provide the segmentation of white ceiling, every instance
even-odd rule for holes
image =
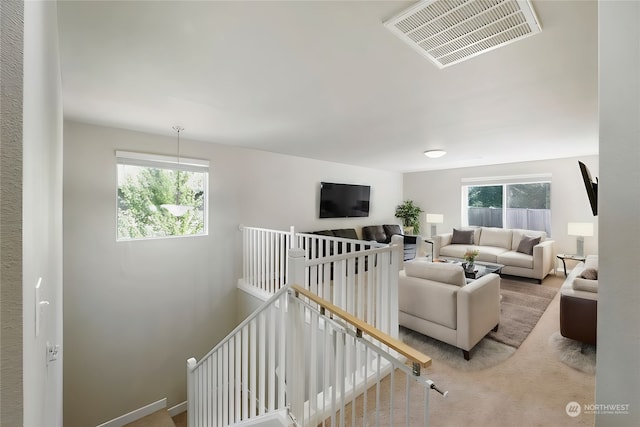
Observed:
[[[58,7],[65,118],[173,136],[172,125],[183,125],[182,137],[362,166],[405,172],[598,154],[597,87],[597,1],[532,1],[542,27],[541,33],[442,70],[407,46],[382,24],[415,2],[397,1],[223,1],[196,2],[174,1],[61,1]],[[449,153],[440,159],[427,159],[421,152],[440,147]]]

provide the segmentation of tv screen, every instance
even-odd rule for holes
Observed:
[[[319,218],[337,218],[360,217],[367,217],[369,214],[370,192],[370,186],[361,185],[330,183],[322,182],[320,190],[320,201]]]
[[[597,177],[595,183],[591,177],[590,172],[586,165],[578,160],[580,170],[583,180],[592,212],[594,216],[597,216],[597,186],[598,188]]]

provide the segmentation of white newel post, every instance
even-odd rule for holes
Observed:
[[[188,427],[195,427],[195,393],[194,386],[195,388],[195,383],[194,379],[195,375],[194,371],[196,366],[196,358],[191,358],[187,360],[187,424]]]
[[[388,288],[390,305],[390,328],[389,333],[392,337],[397,338],[399,337],[399,327],[398,312],[399,308],[398,295],[398,274],[400,270],[404,269],[404,239],[399,235],[400,239],[394,242],[392,236],[392,260],[388,278],[389,282]],[[416,250],[418,250],[418,240],[416,242]],[[416,239],[422,239],[420,236],[416,236]]]
[[[297,237],[295,232],[295,228],[294,226],[290,226],[290,248],[297,248],[298,246]]]
[[[297,299],[291,290],[288,299],[288,314],[286,348],[287,359],[286,368],[286,385],[287,391],[286,396],[286,400],[292,415],[297,418],[304,418],[304,393],[302,381],[304,381],[304,320],[301,310],[301,306],[297,303]],[[305,287],[305,254],[304,250],[297,248],[291,248],[288,257],[289,260],[287,276],[289,280],[288,285],[296,284]]]

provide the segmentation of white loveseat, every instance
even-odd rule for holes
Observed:
[[[461,265],[438,263],[416,259],[404,263],[404,270],[399,273],[398,291],[399,303],[399,324],[405,327],[462,349],[466,360],[470,359],[470,350],[489,332],[498,328],[500,317],[500,277],[496,274],[489,274],[467,284]]]
[[[480,227],[463,230],[456,230],[452,233],[441,234],[433,237],[433,244],[434,258],[447,257],[462,258],[467,249],[475,249],[479,250],[477,261],[502,264],[501,274],[530,278],[535,279],[540,283],[555,266],[555,260],[556,254],[555,241],[548,239],[545,232],[540,231],[517,229],[507,229],[488,227]],[[461,241],[460,235],[470,236],[467,243],[455,243]],[[537,238],[541,238],[538,244],[533,244]]]

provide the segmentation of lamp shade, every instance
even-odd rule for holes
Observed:
[[[568,235],[575,236],[593,236],[593,223],[581,223],[575,222],[577,223],[568,223]]]
[[[427,213],[426,216],[426,222],[429,223],[434,224],[438,224],[443,223],[443,215],[441,214],[433,214]]]

